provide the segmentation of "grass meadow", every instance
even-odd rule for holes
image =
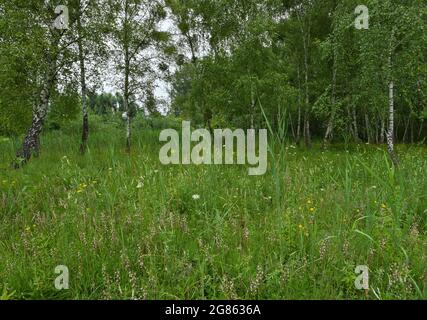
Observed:
[[[311,151],[288,144],[271,144],[268,171],[264,176],[249,176],[245,166],[162,166],[158,158],[162,144],[158,141],[160,128],[149,128],[141,122],[135,122],[132,153],[125,153],[124,132],[121,123],[97,119],[91,125],[90,150],[84,157],[78,154],[80,135],[78,122],[62,130],[46,132],[42,138],[42,153],[21,170],[12,170],[9,166],[22,139],[0,139],[0,298],[5,299],[427,299],[427,146],[397,146],[402,166],[394,170],[382,145],[333,145],[325,151],[318,143]],[[66,265],[70,272],[70,289],[59,291],[54,288],[57,265]],[[354,284],[357,265],[368,265],[370,290],[357,290]]]

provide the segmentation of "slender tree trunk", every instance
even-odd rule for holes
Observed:
[[[375,122],[375,140],[376,144],[379,144],[379,137],[378,126],[379,124],[377,119]]]
[[[370,123],[369,118],[367,113],[365,113],[365,122],[366,132],[367,142],[370,143],[371,143],[371,136]]]
[[[354,132],[354,139],[357,144],[360,141],[359,134],[357,118],[357,115],[355,106],[351,107],[352,111],[353,126]]]
[[[409,128],[411,121],[410,115],[405,121],[404,119],[405,128],[402,140],[404,144],[405,143],[407,142],[407,136]]]
[[[326,132],[324,137],[323,146],[325,149],[331,140],[333,135],[333,131],[335,118],[335,114],[336,110],[335,111],[336,95],[336,87],[337,65],[337,57],[336,48],[334,48],[333,53],[334,57],[333,58],[333,70],[332,83],[331,104],[331,114],[328,123]]]
[[[331,110],[332,113],[331,114],[328,123],[326,131],[323,142],[323,147],[325,148],[329,145],[331,140],[332,140],[333,135],[333,131],[335,119],[335,110]]]
[[[310,130],[310,120],[308,112],[305,114],[304,123],[304,138],[305,144],[308,149],[311,149],[312,147],[311,135]]]
[[[376,144],[379,144],[379,136],[378,127],[378,123],[376,120],[375,131],[375,140]]]
[[[130,63],[126,62],[125,73],[125,78],[124,99],[124,107],[126,115],[126,120],[125,118],[126,124],[126,150],[129,154],[131,150],[131,117],[129,103],[129,64]]]
[[[296,139],[296,135],[294,126],[294,122],[292,118],[291,112],[289,112],[289,121],[291,128],[292,135],[294,139],[295,141]]]
[[[309,58],[309,54],[308,49],[309,51],[310,35],[310,19],[307,23],[306,27],[304,27],[304,22],[298,11],[297,11],[303,43],[304,59],[304,71],[305,77],[304,81],[305,91],[304,119],[304,139],[307,149],[312,147],[311,143],[310,124],[310,111],[309,106],[310,102],[309,95],[309,64],[308,60]],[[308,19],[310,18],[308,15]]]
[[[124,49],[125,71],[124,78],[124,98],[123,96],[124,102],[124,107],[126,115],[126,151],[130,154],[131,148],[131,118],[129,100],[130,93],[129,92],[130,63],[129,41],[128,32],[129,32],[128,25],[128,1],[126,1],[125,8],[125,19],[124,26],[125,30]]]
[[[385,138],[385,121],[383,117],[382,116],[380,122],[381,127],[380,132],[380,144],[384,144]]]
[[[418,134],[418,140],[422,139],[421,138],[422,132],[423,132],[424,120],[421,120],[421,122]],[[414,143],[413,138],[412,136],[412,143]]]
[[[298,75],[298,84],[299,88],[298,93],[298,113],[297,124],[296,143],[299,147],[300,146],[301,132],[301,109],[302,105],[301,88],[300,69],[299,64],[298,67],[297,71]]]
[[[195,52],[195,48],[192,37],[191,36],[189,32],[187,32],[184,34],[187,40],[190,47],[192,58],[192,62],[194,65],[197,61],[197,57]]]
[[[296,143],[299,147],[300,146],[301,140],[301,106],[299,106],[298,109],[297,127],[296,139]]]
[[[82,139],[80,147],[80,153],[84,155],[87,149],[87,144],[89,133],[89,124],[87,104],[87,96],[86,77],[86,73],[84,52],[82,36],[81,13],[81,4],[79,0],[79,13],[77,19],[78,41],[79,58],[80,66],[80,78],[82,101],[82,116],[83,121],[82,126]]]
[[[308,55],[308,50],[305,38],[304,36],[304,54],[305,76],[305,117],[304,132],[304,136],[305,144],[307,148],[311,149],[312,146],[311,141],[310,125],[309,112],[309,103],[310,105],[309,96],[309,87],[308,82],[309,84]]]

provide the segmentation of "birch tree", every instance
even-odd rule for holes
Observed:
[[[49,108],[49,103],[52,92],[56,84],[59,75],[63,67],[71,62],[70,57],[69,50],[74,41],[70,41],[70,32],[73,21],[69,19],[67,7],[58,7],[58,2],[54,1],[44,1],[30,0],[24,3],[17,0],[12,0],[5,6],[5,15],[10,18],[10,25],[14,30],[16,34],[11,35],[11,41],[18,39],[22,35],[26,36],[30,33],[31,41],[26,43],[20,43],[21,47],[20,54],[31,60],[31,65],[34,71],[32,79],[28,79],[34,84],[34,94],[32,120],[31,125],[26,134],[21,148],[17,153],[17,158],[14,162],[14,166],[18,168],[23,164],[29,161],[32,156],[38,154],[40,150],[40,136]],[[22,13],[26,13],[27,20],[26,23],[22,23]],[[22,28],[23,24],[28,28]]]
[[[372,0],[370,4],[370,15],[374,22],[370,24],[370,29],[359,36],[360,46],[360,63],[363,67],[360,76],[361,86],[365,88],[364,92],[369,94],[366,99],[376,99],[376,96],[384,96],[383,101],[387,101],[387,107],[383,106],[382,113],[387,115],[388,125],[380,125],[386,138],[387,148],[393,163],[396,167],[399,162],[395,149],[395,134],[396,102],[403,104],[413,93],[406,92],[402,89],[408,84],[401,80],[406,78],[412,81],[421,81],[422,76],[423,56],[422,50],[425,37],[420,30],[425,30],[425,22],[420,12],[425,11],[425,6],[419,1],[415,0],[409,1],[392,1],[388,0],[378,1]],[[376,91],[371,90],[376,87],[376,81],[379,81],[380,89]],[[411,73],[410,78],[405,75],[408,71]]]
[[[81,94],[82,114],[82,137],[80,147],[80,153],[83,154],[87,151],[89,132],[88,97],[88,87],[87,82],[90,76],[88,74],[88,64],[93,67],[89,72],[96,75],[100,71],[93,65],[100,62],[106,57],[105,46],[105,33],[106,25],[105,17],[106,13],[103,7],[106,1],[77,0],[73,0],[75,5],[76,25],[76,34],[77,52],[79,68]],[[92,82],[96,82],[92,76]]]
[[[166,14],[163,1],[157,0],[121,0],[115,1],[111,0],[108,5],[111,36],[112,36],[111,43],[117,61],[116,66],[121,78],[120,85],[123,92],[124,113],[124,117],[126,129],[126,149],[129,153],[131,149],[131,122],[136,110],[132,110],[131,106],[135,97],[149,87],[149,83],[154,81],[149,79],[154,73],[157,67],[161,62],[161,57],[157,51],[159,44],[167,42],[169,38],[168,33],[160,31],[159,27],[159,23],[166,18]]]

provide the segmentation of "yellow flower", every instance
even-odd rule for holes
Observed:
[[[317,209],[313,207],[312,207],[308,210],[310,210],[310,212],[313,212]]]
[[[384,209],[388,208],[387,207],[386,204],[382,203],[384,204],[381,204],[381,208]]]

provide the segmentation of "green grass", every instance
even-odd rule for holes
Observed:
[[[65,130],[47,133],[42,137],[43,153],[20,171],[8,168],[20,140],[0,139],[0,292],[3,299],[296,299],[427,299],[426,269],[427,265],[427,147],[398,146],[402,167],[397,171],[391,167],[384,149],[376,146],[352,146],[347,151],[340,145],[324,151],[317,146],[311,152],[289,146],[271,162],[267,174],[261,177],[250,177],[243,166],[162,166],[158,160],[159,132],[136,126],[131,156],[125,153],[122,128],[97,121],[90,138],[90,152],[84,157],[78,155],[79,133],[77,124]],[[357,265],[369,265],[371,290],[367,293],[354,289],[355,269]],[[57,291],[54,287],[56,265],[67,265],[70,271],[70,290]],[[192,199],[196,193],[201,199]]]

